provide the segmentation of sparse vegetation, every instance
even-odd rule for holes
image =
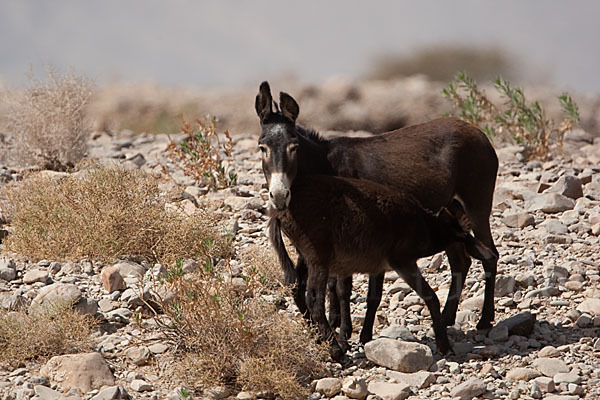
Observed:
[[[171,141],[167,149],[169,158],[182,168],[185,174],[206,186],[212,189],[218,189],[234,185],[238,176],[229,169],[233,147],[232,140],[227,130],[223,132],[222,139],[217,131],[217,119],[213,117],[207,117],[203,120],[198,119],[193,124],[183,120],[182,131],[186,136],[180,144]]]
[[[85,117],[85,109],[92,95],[92,83],[85,78],[71,73],[60,74],[50,69],[46,80],[41,80],[31,77],[29,86],[21,93],[15,93],[9,97],[8,123],[14,145],[14,156],[17,162],[27,165],[33,165],[52,170],[64,170],[71,168],[85,156],[87,149],[87,143],[90,133],[90,127]]]
[[[90,348],[89,336],[95,323],[92,317],[73,311],[70,304],[44,308],[41,312],[27,314],[25,311],[8,312],[0,308],[0,363],[14,364],[28,360],[81,351]]]
[[[140,171],[133,171],[114,166],[92,166],[91,168],[62,178],[34,175],[4,190],[12,217],[13,233],[6,238],[4,244],[6,250],[26,255],[32,259],[65,259],[78,260],[84,258],[109,261],[126,256],[132,256],[167,265],[174,263],[176,259],[203,256],[209,251],[207,243],[211,243],[210,252],[217,255],[228,254],[230,241],[217,233],[215,218],[201,209],[189,217],[176,210],[166,210],[166,196],[161,194],[155,177]]]
[[[175,275],[169,286],[176,296],[163,306],[165,313],[170,317],[171,323],[162,326],[169,337],[176,341],[181,350],[177,371],[180,378],[191,387],[203,387],[221,384],[253,391],[271,391],[286,399],[304,398],[308,393],[306,386],[311,380],[323,374],[328,353],[326,346],[317,344],[316,335],[300,320],[279,313],[274,305],[265,301],[263,295],[270,293],[264,277],[252,271],[236,282],[229,278],[208,259],[193,278]]]
[[[511,56],[501,49],[495,48],[478,48],[450,45],[419,48],[412,53],[405,56],[395,55],[391,56],[387,55],[377,59],[368,75],[368,78],[386,80],[418,74],[422,74],[435,81],[446,82],[453,78],[456,71],[465,70],[476,79],[483,80],[492,79],[499,74],[511,78],[515,77],[511,65],[515,65]]]
[[[528,103],[521,88],[514,87],[506,80],[500,77],[495,80],[494,85],[496,89],[506,101],[503,106],[497,106],[490,101],[483,91],[479,89],[475,80],[463,72],[457,74],[454,80],[443,91],[443,95],[451,101],[459,111],[458,115],[461,119],[478,126],[492,139],[501,134],[507,135],[517,143],[525,146],[528,157],[545,159],[549,154],[552,145],[562,146],[564,134],[580,121],[578,107],[568,94],[563,94],[559,98],[565,117],[561,123],[557,125],[554,121],[548,118],[539,102]]]

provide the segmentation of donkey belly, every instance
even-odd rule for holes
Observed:
[[[377,274],[389,269],[389,265],[385,257],[375,256],[366,252],[362,253],[356,252],[358,253],[336,253],[336,254],[329,267],[329,274],[339,277],[346,277],[351,275],[354,273]]]

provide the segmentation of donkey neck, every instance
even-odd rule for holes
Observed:
[[[334,170],[328,159],[329,149],[329,141],[321,136],[315,131],[309,130],[300,126],[296,126],[296,129],[299,142],[298,165],[298,175],[305,175],[317,174],[328,175],[334,175]]]

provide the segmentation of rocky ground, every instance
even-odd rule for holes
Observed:
[[[387,273],[382,304],[376,321],[374,341],[363,347],[354,337],[352,352],[353,365],[345,369],[332,365],[331,377],[314,382],[311,399],[327,398],[344,399],[433,399],[482,397],[492,399],[597,399],[600,395],[600,183],[600,140],[581,133],[569,135],[564,155],[547,162],[523,162],[518,146],[498,150],[501,161],[491,225],[500,254],[496,298],[496,327],[487,333],[475,331],[483,299],[484,281],[481,265],[475,261],[468,276],[455,326],[449,329],[455,354],[443,358],[435,352],[431,321],[424,304],[394,273]],[[165,381],[163,372],[169,368],[173,348],[160,334],[154,320],[135,318],[141,306],[140,277],[157,273],[143,264],[124,262],[109,266],[96,263],[46,260],[33,264],[8,255],[0,263],[0,299],[2,308],[33,307],[57,297],[72,299],[81,311],[98,316],[102,322],[100,331],[94,337],[94,353],[54,357],[45,364],[26,363],[13,370],[0,370],[0,399],[113,399],[130,397],[137,399],[178,399],[176,383]],[[172,178],[186,187],[185,207],[195,207],[189,196],[210,202],[230,217],[237,250],[253,246],[267,246],[264,182],[254,135],[237,135],[235,141],[234,168],[239,177],[235,187],[206,195],[184,175],[172,169]],[[160,164],[169,165],[164,153],[168,140],[165,135],[109,135],[101,133],[90,142],[90,156],[101,159],[114,159],[131,167],[161,172]],[[425,276],[444,302],[451,279],[446,257],[439,255],[419,261]],[[366,306],[367,278],[357,275],[352,300],[354,327],[358,331]],[[254,393],[229,393],[226,389],[216,387],[202,395],[208,398],[255,399]],[[0,172],[1,180],[18,179],[22,172],[3,168]],[[292,301],[288,299],[288,310],[295,312]]]

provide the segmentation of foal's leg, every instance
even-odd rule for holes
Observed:
[[[450,290],[449,290],[447,298],[442,314],[442,322],[444,326],[452,326],[455,322],[456,314],[465,280],[471,264],[471,258],[468,256],[462,243],[456,243],[447,248],[446,251],[450,265],[452,274]]]
[[[312,265],[309,265],[307,300],[311,318],[317,326],[323,339],[331,343],[330,352],[333,359],[341,363],[345,363],[346,359],[345,353],[341,348],[327,320],[325,310],[325,300],[328,274],[326,270],[317,268]]]
[[[341,315],[340,302],[337,285],[339,284],[343,286],[343,283],[335,277],[329,277],[327,286],[329,307],[329,323],[333,330],[340,326],[341,322]]]
[[[385,273],[382,273],[378,275],[369,275],[369,284],[367,298],[367,309],[362,329],[360,335],[360,342],[364,344],[372,340],[373,326],[376,315],[382,296],[382,292]]]
[[[308,268],[305,260],[301,253],[298,257],[296,269],[297,275],[297,282],[295,287],[293,288],[292,293],[295,303],[303,317],[310,320],[310,315],[306,303],[306,291],[308,275]]]
[[[440,353],[445,354],[449,352],[451,348],[446,329],[441,320],[440,305],[439,301],[435,293],[422,276],[415,261],[400,264],[396,263],[391,263],[392,267],[425,302],[430,312],[433,323],[433,327],[437,346]]]
[[[338,338],[340,345],[345,352],[351,347],[348,345],[348,341],[352,333],[352,325],[350,307],[350,300],[352,288],[352,276],[345,278],[338,278],[336,281],[336,286],[338,305],[340,312],[340,330]],[[330,310],[330,317],[331,315],[331,308]]]

